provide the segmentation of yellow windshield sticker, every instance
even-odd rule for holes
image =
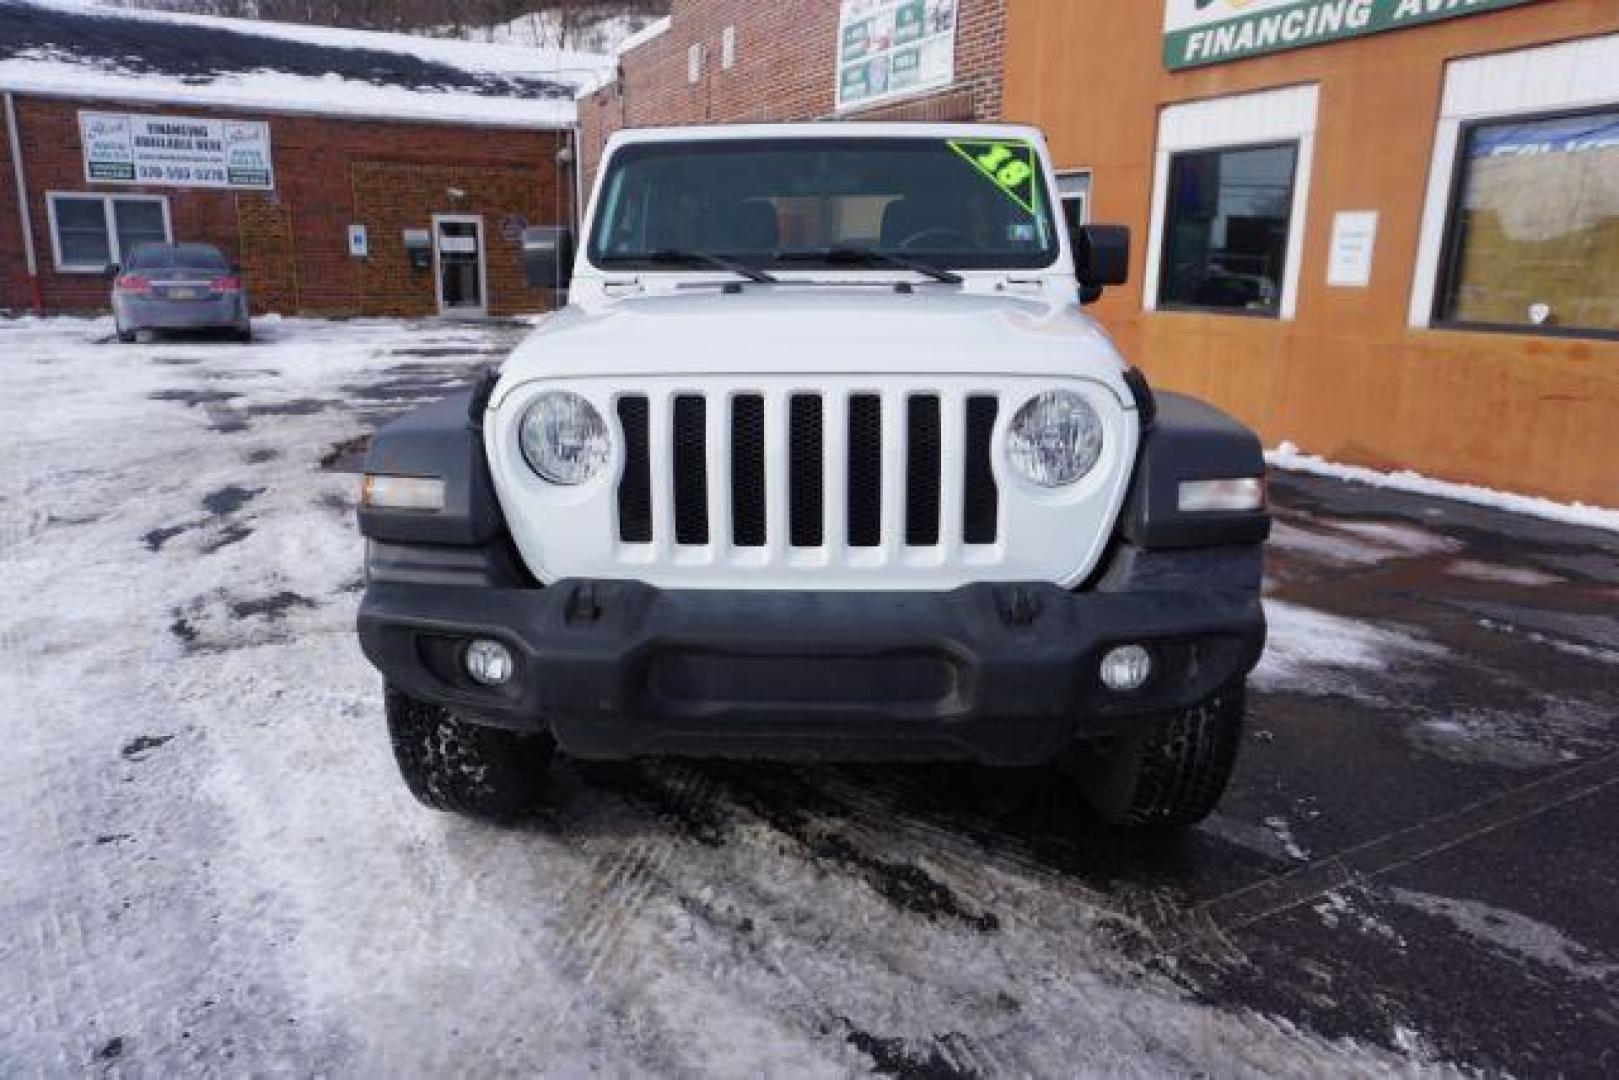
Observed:
[[[1039,215],[1038,159],[1033,145],[1028,142],[983,140],[953,140],[948,143],[953,151],[971,164],[1000,190],[1031,215]]]

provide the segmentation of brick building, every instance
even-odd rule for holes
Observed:
[[[876,120],[994,120],[1001,112],[1003,30],[1007,0],[911,0],[897,6],[917,12],[909,40],[876,40],[858,35],[861,19],[844,19],[835,0],[672,0],[670,15],[620,45],[617,68],[606,85],[582,97],[578,103],[583,178],[588,189],[605,138],[620,128],[686,123],[791,121],[834,117]],[[914,53],[920,61],[902,75],[893,59]],[[879,9],[896,5],[868,0],[845,7]],[[874,65],[883,65],[880,79],[869,77]]]
[[[1272,446],[1284,440],[1336,461],[1619,507],[1619,48],[1619,0],[1478,0],[1446,4],[1399,0],[1010,0],[1006,31],[1004,113],[1043,128],[1058,166],[1089,178],[1095,218],[1131,225],[1137,242],[1130,286],[1109,293],[1092,311],[1157,383],[1202,395],[1253,425]]]
[[[540,310],[549,297],[525,284],[518,250],[523,227],[567,221],[574,211],[573,97],[582,83],[601,77],[603,58],[390,35],[0,0],[0,300],[0,310],[95,311],[107,306],[106,266],[142,239],[214,243],[240,266],[258,311],[386,315],[481,315]]]

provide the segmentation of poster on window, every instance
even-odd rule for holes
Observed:
[[[839,110],[860,107],[889,98],[947,86],[953,81],[957,0],[842,0],[838,44],[836,104]]]
[[[79,122],[87,179],[92,182],[235,189],[271,189],[273,181],[269,124],[256,121],[80,111]]]

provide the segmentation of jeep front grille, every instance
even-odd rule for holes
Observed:
[[[617,492],[619,540],[630,545],[659,543],[658,522],[665,521],[678,548],[724,545],[741,551],[781,545],[796,550],[936,549],[945,544],[992,545],[998,540],[999,496],[991,462],[991,442],[999,404],[996,395],[913,392],[836,394],[797,392],[767,396],[759,393],[679,394],[662,400],[672,414],[659,423],[657,398],[634,394],[619,397],[617,411],[625,442],[624,465]],[[667,485],[656,482],[658,457],[668,460]],[[659,432],[666,433],[667,445],[657,446]]]
[[[510,533],[527,567],[542,584],[569,579],[634,580],[659,588],[779,590],[785,592],[943,590],[980,582],[1047,581],[1074,588],[1084,582],[1104,555],[1129,483],[1140,432],[1128,397],[1099,381],[1054,375],[918,373],[876,374],[835,370],[825,373],[611,375],[531,380],[496,400],[484,432],[491,473]],[[1091,475],[1065,489],[1042,489],[1014,475],[1002,450],[1010,420],[1026,401],[1058,385],[1085,396],[1104,423],[1104,449]],[[590,400],[612,431],[610,465],[587,483],[567,487],[544,480],[526,461],[521,442],[522,419],[538,395],[560,389]]]

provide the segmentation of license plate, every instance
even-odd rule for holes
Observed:
[[[167,295],[169,299],[178,300],[186,300],[195,299],[200,295],[199,290],[188,288],[175,288],[169,290]]]

